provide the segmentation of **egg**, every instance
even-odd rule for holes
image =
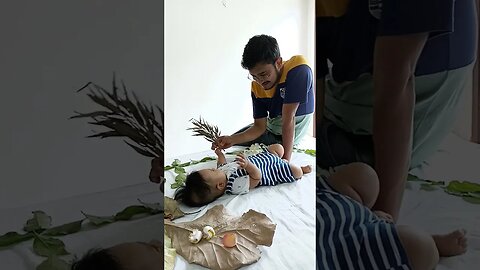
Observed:
[[[236,246],[237,242],[237,238],[235,233],[227,233],[223,236],[222,241],[224,246],[228,248],[232,248],[232,247]]]
[[[202,231],[201,233],[198,229],[194,229],[190,234],[189,237],[189,241],[194,244],[199,243],[202,238]]]
[[[209,240],[215,236],[215,232],[213,228],[214,227],[209,226],[205,226],[203,229],[203,238],[207,239],[208,240]]]

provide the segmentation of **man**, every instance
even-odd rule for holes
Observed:
[[[304,57],[299,55],[283,62],[276,39],[267,35],[257,35],[250,39],[244,49],[241,66],[249,71],[249,77],[252,81],[251,89],[254,123],[230,136],[222,136],[212,144],[212,149],[219,148],[225,149],[235,145],[249,146],[254,143],[262,143],[268,145],[278,143],[282,144],[285,150],[283,159],[290,160],[294,145],[299,143],[308,130],[314,109],[313,74]]]
[[[356,161],[362,161],[374,166],[380,180],[380,193],[374,208],[389,213],[397,220],[409,168],[418,166],[437,149],[438,145],[451,129],[458,102],[476,58],[477,32],[475,0],[456,1],[452,0],[404,0],[400,1],[386,0],[333,1],[317,0],[317,89],[320,99],[317,118],[322,122],[317,123],[317,164],[322,167],[332,167]]]
[[[157,270],[164,269],[164,248],[162,243],[157,241],[153,241],[149,243],[137,242],[119,244],[109,248],[103,249],[93,249],[86,253],[81,259],[74,262],[71,269],[74,270],[151,270]]]

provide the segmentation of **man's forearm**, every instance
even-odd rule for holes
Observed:
[[[375,159],[375,168],[380,181],[380,192],[374,208],[389,213],[397,220],[400,208],[409,167],[410,161],[415,94],[414,75],[416,63],[426,41],[427,33],[409,35],[384,37],[377,38],[375,46],[374,65],[374,99],[373,122],[373,135]]]
[[[290,160],[293,151],[293,147],[295,128],[295,121],[293,117],[288,119],[283,119],[282,128],[282,142],[284,149],[284,153],[283,158],[287,160]]]
[[[236,144],[243,143],[255,140],[256,139],[262,135],[262,134],[266,131],[261,128],[254,125],[252,126],[246,130],[240,133],[232,135],[231,137],[235,145]]]

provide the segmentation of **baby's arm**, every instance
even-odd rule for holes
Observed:
[[[327,182],[339,193],[347,196],[370,208],[373,206],[377,198],[379,190],[379,181],[375,171],[367,164],[356,162],[341,167],[328,178]]]
[[[262,177],[261,172],[257,166],[249,161],[243,154],[239,154],[236,159],[237,163],[241,166],[240,167],[246,170],[249,176],[250,185],[249,189],[252,189],[259,185],[261,178]]]
[[[215,152],[217,156],[217,168],[221,165],[225,163],[226,163],[226,159],[224,153],[223,155],[222,149],[218,148],[217,149],[216,147]]]

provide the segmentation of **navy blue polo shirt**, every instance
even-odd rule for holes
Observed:
[[[318,17],[316,22],[317,40],[317,78],[321,78],[328,73],[327,58],[332,64],[332,75],[335,82],[355,81],[362,73],[371,73],[373,69],[373,51],[376,37],[381,36],[399,35],[428,32],[429,38],[417,63],[415,75],[420,76],[460,68],[472,63],[475,59],[477,33],[475,28],[476,12],[475,0],[351,0],[344,14],[339,17],[328,16]]]

